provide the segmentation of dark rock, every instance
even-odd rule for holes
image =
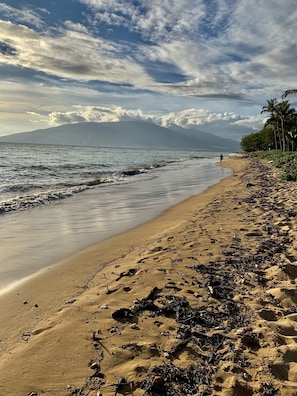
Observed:
[[[112,317],[117,321],[125,323],[128,322],[132,322],[134,318],[134,316],[132,312],[129,308],[121,308],[116,311],[112,313]]]

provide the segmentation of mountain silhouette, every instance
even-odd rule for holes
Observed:
[[[83,146],[112,147],[147,148],[157,149],[157,148],[180,149],[195,149],[215,151],[219,150],[234,151],[239,150],[239,144],[236,140],[222,138],[210,133],[202,132],[196,129],[189,129],[177,127],[165,128],[149,122],[139,121],[121,121],[117,122],[106,122],[102,123],[92,122],[86,122],[74,124],[66,124],[56,127],[35,130],[31,132],[24,132],[0,137],[0,142],[26,143]]]

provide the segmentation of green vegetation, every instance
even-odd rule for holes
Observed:
[[[295,109],[291,107],[289,101],[284,99],[289,95],[296,94],[297,90],[288,90],[283,93],[281,102],[274,98],[274,99],[267,100],[267,105],[262,107],[261,113],[268,113],[268,117],[266,120],[264,127],[261,131],[247,135],[242,138],[241,145],[243,151],[255,151],[271,149],[286,151],[295,151],[297,148],[297,113]]]
[[[280,169],[280,175],[281,179],[289,181],[297,181],[297,152],[284,152],[277,150],[272,150],[270,151],[262,151],[253,153],[254,156],[258,158],[266,161],[271,162],[272,166],[276,167],[276,168]]]
[[[274,138],[272,130],[267,128],[265,128],[261,130],[261,131],[244,136],[241,141],[241,146],[243,151],[247,151],[249,152],[254,151],[274,149],[275,148],[274,143]]]

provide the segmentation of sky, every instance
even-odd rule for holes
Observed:
[[[244,135],[262,129],[265,115],[259,113],[267,100],[274,98],[280,99],[285,89],[296,89],[297,40],[296,31],[297,11],[296,0],[65,0],[5,0],[0,3],[0,136],[52,127],[68,123],[91,121],[99,122],[129,120],[143,120],[167,127],[176,125],[187,128],[193,128],[238,140]],[[290,101],[293,107],[295,98],[291,96]]]

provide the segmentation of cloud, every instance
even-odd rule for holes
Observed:
[[[220,0],[213,2],[202,0],[182,0],[178,1],[168,0],[158,1],[160,0],[140,0],[136,2],[128,1],[124,2],[120,0],[81,0],[81,2],[91,8],[95,15],[94,19],[98,24],[103,22],[109,24],[121,25],[130,31],[139,33],[145,39],[155,43],[162,41],[169,42],[173,40],[191,40],[199,35],[202,40],[207,27],[208,34],[215,36],[226,23],[228,16],[234,7],[234,3],[226,0]]]
[[[175,112],[171,112],[160,115],[145,113],[140,109],[126,109],[120,106],[73,106],[73,110],[66,112],[54,112],[49,115],[49,123],[53,126],[60,125],[64,123],[91,122],[115,122],[129,120],[140,120],[148,122],[152,122],[158,125],[169,128],[173,126],[177,126],[185,128],[203,128],[216,125],[218,131],[221,124],[225,129],[226,124],[231,124],[238,128],[238,135],[240,135],[240,128],[245,127],[243,132],[246,132],[246,128],[253,129],[259,126],[263,127],[263,117],[242,117],[232,112],[218,113],[212,113],[204,109],[193,108]]]
[[[141,110],[131,110],[125,109],[120,106],[82,106],[72,106],[76,109],[68,112],[54,112],[49,114],[49,123],[52,125],[59,125],[65,123],[88,122],[114,122],[128,120],[149,120],[150,116],[144,115]]]
[[[81,0],[81,3],[89,7],[92,11],[88,16],[89,26],[68,20],[60,28],[43,30],[41,34],[26,26],[2,21],[0,28],[0,37],[4,56],[0,59],[2,63],[15,66],[28,68],[57,77],[81,81],[96,81],[163,93],[167,92],[173,95],[236,99],[242,100],[251,98],[255,89],[257,95],[265,97],[272,82],[281,91],[294,83],[295,74],[291,64],[297,60],[294,38],[294,18],[297,14],[293,0],[288,0],[285,8],[274,0],[272,5],[266,0],[259,6],[256,0],[251,0],[254,7],[241,0],[219,0],[212,2],[201,0],[161,1],[153,0],[149,2],[142,0],[137,2],[114,0]],[[158,82],[157,71],[154,76],[146,67],[147,62],[172,65],[183,80],[176,83],[165,84]],[[145,41],[141,42],[125,40],[125,32],[122,40],[112,41],[94,34],[99,32],[103,22],[113,30],[117,27],[142,36]],[[19,18],[23,15],[33,15],[38,22],[37,14],[24,9],[18,10]],[[1,6],[7,14],[12,13],[13,7]],[[278,79],[280,73],[286,77],[286,81]],[[289,10],[289,18],[284,19]]]
[[[244,118],[239,119],[234,122],[231,123],[234,125],[239,126],[243,126],[247,128],[251,128],[255,131],[257,131],[261,130],[264,126],[265,118],[261,115],[260,114],[256,116],[252,116]]]
[[[161,124],[164,126],[169,127],[173,125],[176,125],[187,128],[195,126],[201,126],[220,122],[224,122],[228,121],[233,123],[236,119],[237,121],[241,117],[233,112],[217,113],[211,112],[205,109],[192,108],[177,112],[172,112],[165,115],[161,118]]]
[[[1,14],[3,18],[16,21],[19,23],[28,24],[40,28],[44,26],[44,22],[40,16],[36,11],[29,7],[28,6],[20,8],[15,8],[4,3],[0,3],[0,14]],[[45,10],[43,10],[43,12],[48,12]],[[37,8],[39,11],[41,10]]]
[[[0,3],[0,62],[2,81],[6,79],[12,82],[11,88],[19,86],[19,91],[6,89],[2,92],[11,106],[25,111],[24,122],[40,122],[44,127],[67,122],[117,120],[139,118],[166,125],[174,124],[184,126],[227,128],[227,123],[237,129],[260,127],[262,120],[258,116],[262,105],[271,97],[279,97],[285,89],[295,88],[296,79],[294,66],[297,60],[295,31],[297,16],[296,0],[288,0],[284,3],[274,0],[179,0],[125,0],[77,0],[75,8],[69,11],[62,2],[55,0],[48,3],[42,2],[49,9],[33,8],[33,1],[29,0],[16,8],[4,3]],[[30,129],[31,124],[26,123],[26,130]]]
[[[115,84],[129,84],[132,86],[141,87],[151,85],[153,82],[145,72],[144,69],[127,56],[123,58],[120,54],[120,50],[117,45],[106,40],[87,34],[83,28],[76,24],[69,23],[65,24],[73,30],[59,29],[59,36],[53,36],[49,34],[42,36],[38,34],[33,30],[23,25],[16,25],[10,22],[0,21],[0,39],[3,42],[9,42],[11,46],[15,51],[14,56],[9,57],[1,57],[0,61],[10,65],[28,68],[61,78],[68,78],[83,81],[98,80],[108,82]]]

